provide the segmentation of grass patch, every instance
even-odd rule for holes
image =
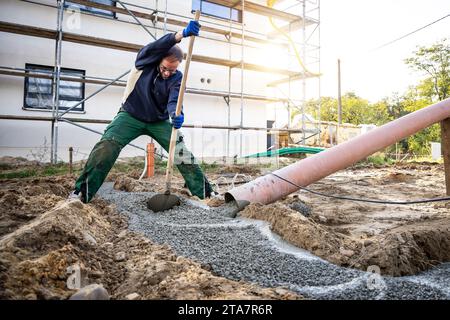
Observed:
[[[144,170],[145,160],[141,157],[137,158],[133,158],[127,159],[124,161],[120,161],[116,162],[111,170],[111,172],[116,173],[129,173],[136,170],[142,171]],[[155,169],[155,173],[165,173],[166,167],[167,165],[167,161],[163,161],[158,158],[156,158],[154,163]]]
[[[395,163],[395,160],[392,159],[387,157],[384,153],[378,153],[368,157],[365,161],[365,162],[376,165],[390,165]]]
[[[130,172],[137,169],[142,170],[144,167],[144,161],[142,160],[137,160],[133,159],[128,162],[126,162],[120,161],[116,162],[111,170],[111,172],[129,173]]]
[[[59,163],[55,165],[45,164],[24,168],[18,168],[10,170],[5,170],[2,172],[0,172],[0,179],[28,178],[33,177],[40,177],[51,176],[64,175],[69,173],[69,168],[68,164],[64,163]],[[74,168],[74,174],[81,172],[81,169]]]
[[[20,170],[9,172],[1,172],[0,175],[0,179],[6,179],[23,178],[27,178],[37,176],[37,170],[33,169],[28,169],[24,170]]]
[[[215,162],[211,163],[201,163],[200,165],[201,169],[205,172],[211,172],[218,169],[221,165]]]

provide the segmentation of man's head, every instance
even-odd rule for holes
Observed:
[[[179,65],[183,59],[183,53],[182,49],[178,46],[174,45],[167,53],[165,57],[161,60],[159,67],[159,72],[163,79],[166,79],[176,72]]]

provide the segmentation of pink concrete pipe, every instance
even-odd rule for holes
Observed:
[[[385,148],[431,125],[450,117],[450,98],[409,114],[350,140],[283,168],[273,173],[300,186],[304,187],[340,170],[344,169],[376,152]],[[232,189],[225,194],[225,202],[235,201],[240,210],[250,203],[270,204],[298,190],[298,188],[289,183],[269,174],[258,178],[248,183]]]

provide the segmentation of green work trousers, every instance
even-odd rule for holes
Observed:
[[[136,138],[142,135],[148,135],[154,139],[167,151],[169,148],[172,126],[168,120],[151,123],[146,123],[138,120],[125,111],[120,111],[106,129],[101,139],[94,147],[90,154],[86,164],[82,172],[75,185],[75,190],[83,195],[82,200],[86,203],[92,199],[104,181],[119,155],[121,150],[129,143]],[[191,152],[186,147],[183,140],[183,136],[178,130],[174,162],[185,180],[187,186],[193,195],[197,196],[201,199],[210,196],[212,190],[209,183]]]

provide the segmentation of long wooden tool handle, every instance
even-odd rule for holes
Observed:
[[[195,36],[190,36],[190,40],[185,64],[185,67],[182,79],[178,97],[176,109],[176,116],[180,115],[181,113],[184,95],[187,79],[190,64],[191,60]],[[172,128],[168,158],[166,173],[166,192],[170,192],[171,184],[171,180],[173,172],[173,167],[175,150],[177,134],[177,130],[173,126]],[[200,12],[198,9],[195,13],[195,21],[198,21],[200,17]]]

